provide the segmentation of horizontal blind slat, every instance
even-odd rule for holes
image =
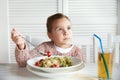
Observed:
[[[112,16],[116,15],[117,11],[116,12],[117,8],[117,0],[83,0],[85,1],[81,0],[75,0],[77,1],[72,0],[68,0],[68,15],[72,15],[70,16],[75,15],[79,16],[80,15],[84,16],[90,14],[89,16],[93,14],[93,15],[97,15],[100,16],[105,14],[106,15],[112,15],[110,16],[114,15]]]

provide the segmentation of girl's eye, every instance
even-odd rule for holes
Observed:
[[[62,30],[60,27],[58,30]]]
[[[61,31],[62,29],[63,28],[58,28],[57,31]]]
[[[66,28],[69,30],[72,28],[70,27]]]

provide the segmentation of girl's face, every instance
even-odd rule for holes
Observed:
[[[67,48],[71,46],[72,33],[71,28],[71,24],[69,20],[65,18],[60,18],[62,19],[58,19],[53,22],[52,27],[52,32],[50,33],[48,33],[49,38],[56,44],[54,45],[56,45],[63,48]]]

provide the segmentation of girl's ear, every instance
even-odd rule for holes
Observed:
[[[52,34],[48,32],[47,34],[50,40],[51,38],[52,40]]]

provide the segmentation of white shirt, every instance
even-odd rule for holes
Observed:
[[[69,48],[63,48],[59,47],[54,44],[55,47],[57,51],[61,52],[62,53],[66,53],[70,51],[73,47],[73,45]]]

